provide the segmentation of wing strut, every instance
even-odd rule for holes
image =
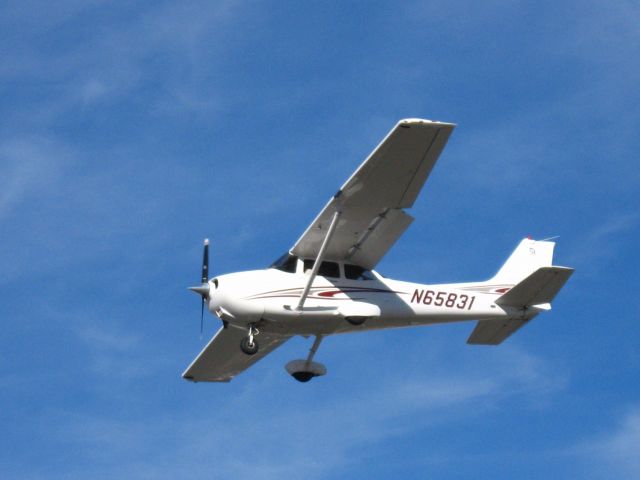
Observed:
[[[315,261],[309,278],[297,305],[296,310],[302,310],[304,304],[308,295],[313,282],[317,274],[324,257],[328,245],[337,225],[340,212],[336,211],[333,215],[333,217]]]

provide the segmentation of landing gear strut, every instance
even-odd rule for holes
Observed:
[[[248,355],[253,355],[258,352],[259,348],[258,342],[254,337],[258,335],[259,331],[254,324],[250,324],[248,328],[248,332],[247,336],[242,339],[240,343],[240,347],[243,352]]]
[[[309,352],[309,354],[306,360],[294,360],[288,363],[285,368],[289,374],[291,374],[294,379],[301,382],[307,382],[317,376],[321,376],[326,374],[326,367],[320,363],[312,361],[315,354],[322,340],[322,335],[318,335],[315,340]]]

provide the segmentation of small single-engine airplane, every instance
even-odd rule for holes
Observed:
[[[193,382],[227,382],[294,336],[315,337],[307,358],[289,362],[285,369],[297,380],[303,382],[326,373],[326,367],[313,360],[323,338],[328,335],[369,330],[474,320],[478,322],[466,343],[496,346],[540,313],[551,308],[550,303],[574,271],[570,268],[551,265],[555,242],[523,239],[493,278],[482,282],[424,285],[385,278],[372,270],[414,219],[404,211],[412,206],[453,130],[454,124],[418,119],[405,119],[398,123],[332,198],[290,250],[266,269],[208,277],[208,240],[205,240],[201,284],[190,289],[202,296],[201,325],[204,306],[222,320],[221,328],[182,375]]]

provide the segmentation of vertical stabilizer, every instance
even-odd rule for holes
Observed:
[[[494,277],[489,282],[499,284],[507,284],[515,285],[528,276],[540,268],[551,266],[553,258],[553,251],[555,246],[555,242],[549,241],[536,241],[525,237],[520,243]]]

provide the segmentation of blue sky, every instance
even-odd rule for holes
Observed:
[[[640,170],[637,163],[640,66],[640,7],[634,2],[266,2],[7,2],[0,3],[0,272],[0,352],[0,477],[5,478],[386,478],[632,478],[640,476],[640,366],[637,294]],[[207,340],[199,338],[199,300],[185,289],[198,281],[203,237],[212,238],[212,273],[262,268],[290,247],[328,199],[400,117],[426,117],[459,124],[412,212],[417,220],[378,267],[387,276],[428,283],[479,280],[490,277],[522,237],[560,235],[555,262],[577,268],[553,308],[497,349],[465,345],[471,323],[327,338],[317,354],[330,373],[306,385],[294,382],[282,365],[305,354],[311,341],[295,339],[228,385],[189,384],[179,376]],[[210,316],[204,334],[211,337],[219,323]]]

